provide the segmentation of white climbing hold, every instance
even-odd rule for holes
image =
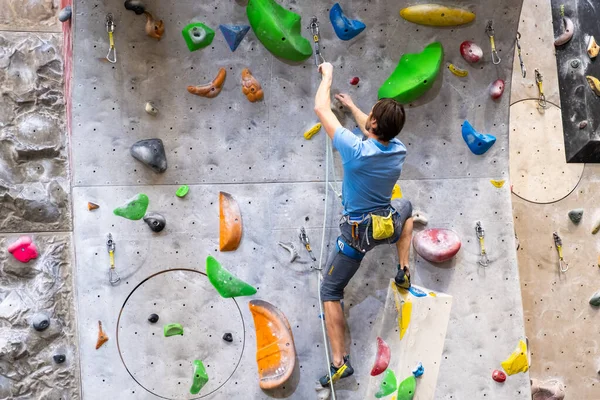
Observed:
[[[158,114],[158,109],[154,106],[152,102],[147,102],[145,105],[145,111],[149,114],[155,116]]]
[[[413,211],[412,217],[413,219],[413,223],[418,223],[423,225],[427,225],[428,223],[428,218],[422,213],[418,211]]]

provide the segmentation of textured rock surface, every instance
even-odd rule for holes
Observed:
[[[60,0],[4,0],[0,9],[0,30],[20,30],[43,31],[60,31],[61,27],[56,17],[56,15],[60,8]]]

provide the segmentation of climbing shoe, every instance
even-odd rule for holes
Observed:
[[[399,264],[398,267],[398,271],[395,278],[395,282],[397,286],[405,289],[409,289],[411,286],[410,278],[410,274],[407,266],[401,268]]]
[[[349,354],[343,358],[344,362],[340,367],[335,367],[332,362],[330,366],[330,371],[331,377],[334,383],[338,380],[351,376],[354,372],[349,359]],[[328,386],[330,382],[330,376],[327,374],[319,379],[320,384],[324,387]]]

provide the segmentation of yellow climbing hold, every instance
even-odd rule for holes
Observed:
[[[520,339],[518,347],[506,360],[501,363],[502,367],[508,375],[512,375],[521,372],[527,372],[529,368],[528,362],[527,351],[527,347],[526,343]]]
[[[322,126],[321,122],[314,125],[314,126],[304,133],[304,137],[306,140],[310,140],[316,133],[318,133]]]
[[[472,22],[475,18],[475,14],[469,11],[457,8],[453,8],[435,4],[425,4],[407,7],[401,10],[400,13],[401,17],[408,21],[421,25],[436,26],[453,26],[466,24]]]
[[[403,195],[400,186],[397,184],[395,184],[393,188],[391,200],[403,198]]]
[[[436,293],[432,291],[433,292],[429,292],[429,295],[432,297],[437,297],[437,294]]]
[[[505,182],[505,180],[493,180],[493,179],[489,181],[497,188],[502,188]]]
[[[400,331],[400,340],[404,337],[410,323],[412,312],[412,303],[408,294],[408,290],[403,289],[400,291],[398,287],[394,283],[390,283],[393,289],[396,308],[398,315],[398,324]]]
[[[590,75],[589,74],[586,78],[590,87],[594,92],[597,96],[600,96],[600,80]]]
[[[448,69],[456,76],[460,77],[464,77],[468,76],[468,71],[460,68],[451,63],[449,64],[448,65]]]

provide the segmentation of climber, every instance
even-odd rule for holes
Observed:
[[[368,116],[355,106],[349,95],[339,94],[335,96],[351,112],[364,135],[363,140],[342,126],[331,109],[330,92],[333,76],[333,66],[326,62],[318,66],[323,78],[315,98],[315,111],[333,144],[341,156],[344,173],[342,191],[343,216],[340,222],[341,235],[336,239],[336,247],[329,258],[320,290],[324,307],[326,326],[332,352],[331,376],[333,381],[350,376],[354,373],[345,346],[345,320],[341,304],[344,289],[358,269],[365,254],[376,246],[382,244],[396,244],[399,261],[395,282],[399,287],[410,288],[410,275],[408,265],[413,226],[411,202],[403,198],[391,201],[392,190],[400,175],[407,151],[403,143],[395,137],[402,131],[405,119],[403,106],[391,99],[383,99],[376,102]],[[329,385],[329,374],[319,379],[322,386]]]

